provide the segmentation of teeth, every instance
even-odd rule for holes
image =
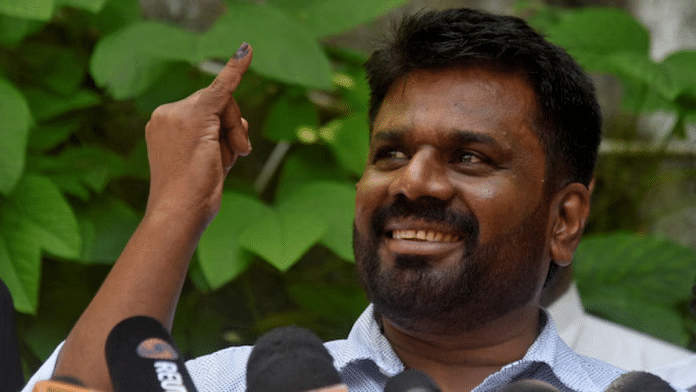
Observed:
[[[396,239],[417,240],[433,242],[455,242],[459,241],[459,237],[451,234],[428,230],[396,230],[392,232],[392,238]]]

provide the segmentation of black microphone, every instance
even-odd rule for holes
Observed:
[[[246,372],[247,386],[247,392],[289,392],[326,391],[347,392],[348,390],[333,364],[333,359],[320,338],[307,329],[293,326],[275,328],[259,338],[252,350],[248,359]]]
[[[513,382],[509,384],[500,391],[503,392],[559,392],[559,390],[551,385],[545,382],[538,380],[527,379]]]
[[[134,316],[126,319],[117,324],[109,334],[106,341],[105,350],[107,364],[114,392],[195,392],[196,389],[180,355],[174,344],[170,334],[158,321],[150,317],[142,316]]]
[[[631,371],[623,374],[613,381],[606,390],[606,392],[675,392],[675,389],[668,383],[658,376],[653,374],[641,371]]]
[[[407,369],[391,378],[387,382],[385,386],[384,392],[441,392],[441,390],[431,378],[423,372],[415,369]]]

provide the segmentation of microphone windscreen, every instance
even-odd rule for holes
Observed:
[[[605,391],[610,392],[675,392],[675,389],[671,387],[668,383],[658,376],[653,374],[641,371],[632,371],[623,374],[613,381]]]
[[[117,324],[109,334],[106,341],[105,352],[107,364],[114,392],[159,392],[163,391],[192,392],[196,391],[192,380],[186,369],[180,354],[176,348],[168,331],[156,320],[150,317],[142,316],[134,316],[126,319]]]
[[[388,380],[384,390],[386,392],[441,392],[440,388],[435,383],[429,376],[422,372],[415,369],[407,369]]]
[[[511,383],[504,388],[501,392],[559,392],[559,390],[551,385],[543,381],[527,379],[528,380],[522,380]]]
[[[334,366],[332,357],[325,347],[321,339],[309,330],[293,326],[275,328],[259,338],[252,350],[249,357],[246,370],[247,386],[247,392],[302,392],[334,386],[342,383],[340,376]]]

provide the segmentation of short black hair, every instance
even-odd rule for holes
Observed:
[[[365,65],[371,91],[369,117],[371,128],[390,86],[398,79],[416,70],[435,70],[456,67],[472,68],[476,67],[491,68],[496,71],[518,73],[524,76],[536,94],[538,111],[531,124],[545,151],[547,190],[555,191],[572,182],[579,182],[588,186],[592,178],[601,136],[601,114],[592,83],[574,59],[561,48],[549,42],[519,17],[495,15],[470,9],[452,9],[441,11],[421,12],[405,17],[395,26],[393,37],[371,55]]]

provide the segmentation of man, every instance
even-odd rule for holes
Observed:
[[[366,66],[372,91],[370,115],[371,142],[367,166],[357,189],[354,240],[357,270],[372,303],[360,318],[347,339],[326,343],[343,378],[352,391],[381,391],[388,378],[409,367],[427,372],[444,391],[496,390],[517,379],[534,378],[550,383],[562,391],[603,391],[622,371],[603,362],[575,354],[560,340],[549,317],[539,308],[540,289],[556,266],[569,265],[589,214],[590,184],[600,137],[600,114],[591,83],[567,54],[544,40],[521,20],[463,9],[421,14],[404,19],[391,43],[373,54]],[[105,336],[118,321],[135,314],[151,315],[169,327],[188,264],[201,233],[219,209],[223,180],[238,157],[249,154],[248,127],[231,95],[252,59],[251,47],[243,45],[211,85],[184,100],[157,108],[145,130],[152,175],[146,215],[103,285],[62,346],[31,381],[48,376],[59,353],[54,375],[76,377],[94,388],[111,390],[103,353]],[[187,362],[189,370],[200,391],[245,390],[244,370],[251,347],[233,347]]]

